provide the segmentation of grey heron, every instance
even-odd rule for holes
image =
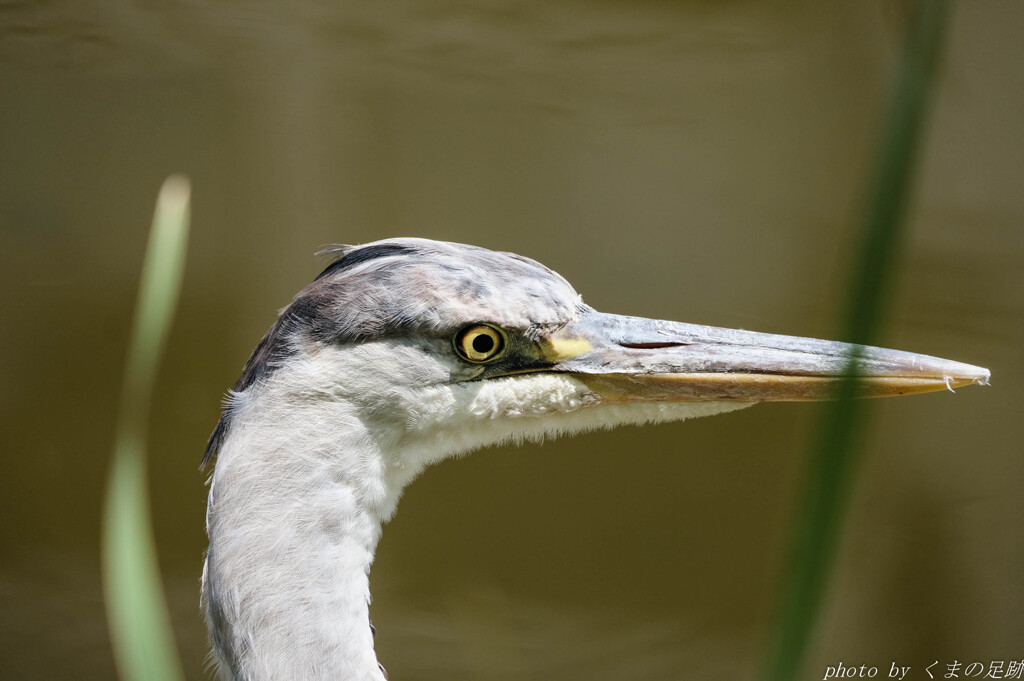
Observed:
[[[383,524],[392,517],[403,489],[429,464],[493,444],[540,439],[627,424],[655,423],[723,413],[761,402],[828,399],[848,367],[852,347],[842,343],[600,313],[587,305],[563,277],[532,259],[472,246],[419,239],[390,239],[361,246],[332,248],[333,262],[284,309],[247,362],[209,442],[204,461],[217,457],[210,485],[207,518],[209,541],[201,590],[215,661],[224,680],[343,679],[350,681],[383,681],[369,622],[369,572]],[[866,396],[904,395],[988,382],[987,369],[924,355],[866,347],[859,354],[860,393]]]

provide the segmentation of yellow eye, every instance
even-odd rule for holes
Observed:
[[[479,324],[462,329],[454,338],[454,345],[459,355],[468,361],[481,363],[491,361],[501,356],[505,348],[505,340],[504,335],[498,328],[487,325]]]

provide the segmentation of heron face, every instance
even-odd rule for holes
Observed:
[[[490,320],[483,306],[472,314],[477,319],[435,338],[419,341],[419,354],[400,362],[411,373],[395,376],[393,397],[380,405],[394,415],[396,404],[403,404],[404,445],[419,458],[437,458],[497,443],[549,437],[624,424],[669,421],[726,412],[764,401],[808,401],[834,398],[839,382],[854,374],[858,396],[892,396],[950,389],[989,380],[987,369],[918,354],[806,338],[783,336],[602,313],[579,303],[569,318],[561,322],[503,325]]]

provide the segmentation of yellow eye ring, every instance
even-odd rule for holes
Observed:
[[[504,332],[496,327],[484,324],[477,324],[468,327],[457,333],[453,340],[456,351],[465,360],[476,363],[483,363],[495,360],[503,354],[506,347]]]

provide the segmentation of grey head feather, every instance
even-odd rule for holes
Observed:
[[[420,334],[435,336],[451,334],[467,324],[484,321],[522,330],[557,327],[572,319],[583,306],[581,298],[564,278],[536,261],[521,256],[468,245],[411,238],[395,238],[357,246],[333,246],[319,252],[334,260],[285,308],[257,346],[229,396],[218,423],[209,440],[201,467],[213,458],[229,432],[233,397],[251,389],[312,343],[326,344],[357,343],[372,339]]]

